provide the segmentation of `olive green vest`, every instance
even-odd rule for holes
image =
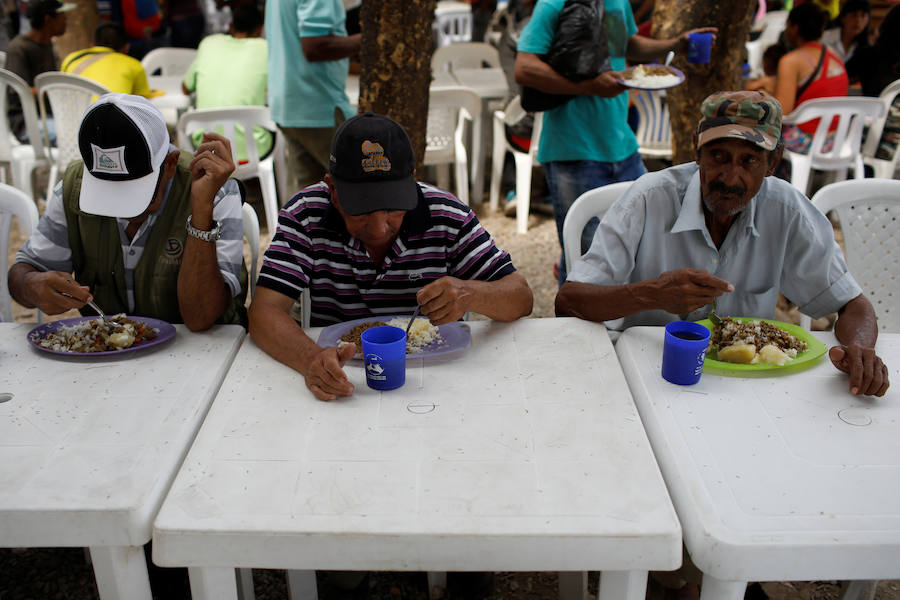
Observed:
[[[134,315],[159,319],[172,323],[183,323],[178,303],[177,282],[186,239],[186,220],[191,211],[190,188],[192,177],[189,167],[192,155],[182,151],[165,205],[154,224],[134,273]],[[121,242],[116,219],[81,212],[79,204],[83,166],[82,160],[69,164],[63,179],[63,199],[75,278],[81,284],[89,287],[96,303],[107,313],[129,313]],[[246,325],[247,321],[244,305],[247,287],[247,271],[242,261],[240,280],[241,292],[216,322]]]

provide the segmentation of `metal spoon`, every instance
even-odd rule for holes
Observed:
[[[673,59],[675,54],[674,51],[669,51],[667,55],[665,60],[664,65],[667,66],[670,64]]]
[[[414,321],[419,314],[421,309],[421,305],[417,305],[417,306],[413,314],[408,323],[406,330],[406,336],[408,337],[409,332]]]

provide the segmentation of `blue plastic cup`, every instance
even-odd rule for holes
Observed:
[[[713,38],[713,33],[691,33],[689,36],[687,61],[690,63],[702,64],[709,63]]]
[[[662,364],[662,377],[670,382],[681,385],[692,385],[699,381],[708,347],[711,332],[705,327],[697,323],[686,321],[676,321],[666,324]]]
[[[379,326],[365,330],[361,335],[361,341],[367,384],[370,388],[383,391],[395,389],[403,386],[405,382],[406,360],[406,333],[404,329],[391,326]]]

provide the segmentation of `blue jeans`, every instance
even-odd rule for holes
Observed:
[[[543,165],[554,211],[559,241],[562,249],[562,236],[564,220],[570,207],[581,194],[589,190],[616,182],[635,180],[646,172],[639,153],[635,152],[624,160],[612,163],[592,161],[570,161],[550,162]],[[582,253],[586,252],[590,245],[599,222],[595,217],[586,226],[582,234]],[[564,255],[561,252],[559,285],[565,282],[567,273]]]

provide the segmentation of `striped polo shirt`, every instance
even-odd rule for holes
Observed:
[[[301,191],[280,211],[277,231],[265,255],[257,283],[292,298],[299,298],[304,289],[311,288],[311,325],[317,326],[377,315],[409,314],[417,307],[416,292],[426,285],[447,275],[465,280],[495,281],[515,271],[508,253],[499,249],[471,210],[449,193],[420,182],[418,206],[405,214],[398,236],[380,266],[375,264],[360,241],[350,235],[339,212],[332,206],[327,184],[320,182]]]

